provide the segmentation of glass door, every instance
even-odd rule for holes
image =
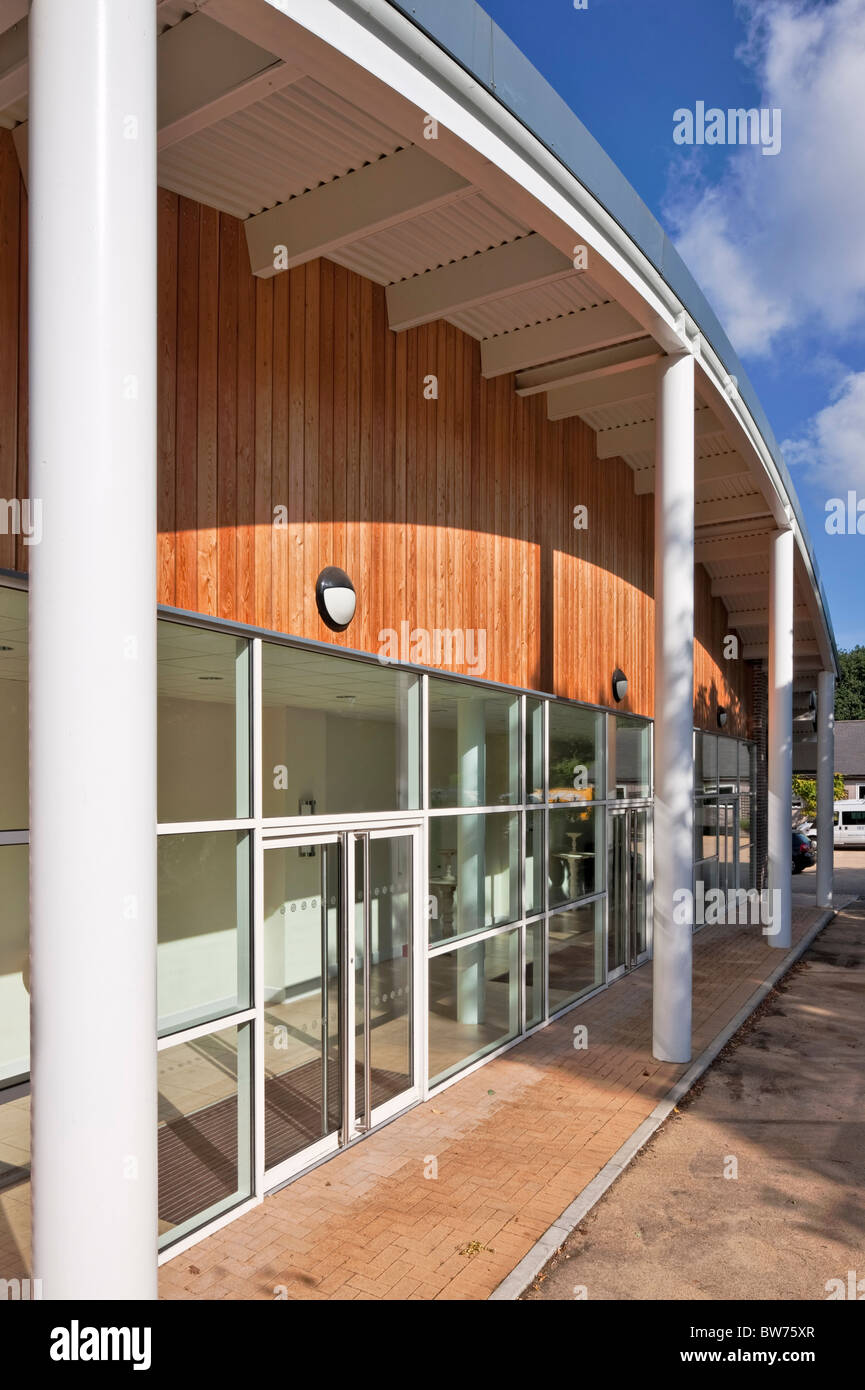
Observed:
[[[623,972],[627,966],[629,927],[629,869],[627,849],[628,841],[628,811],[622,810],[611,813],[609,820],[608,934],[607,949],[607,975],[609,979]]]
[[[341,934],[344,850],[339,836],[295,840],[265,850],[263,879],[264,911],[262,951],[263,967],[264,1167],[269,1173],[303,1152],[308,1163],[336,1148],[342,1120],[341,993],[344,965]]]
[[[609,979],[634,967],[647,957],[648,949],[648,901],[647,884],[648,848],[648,808],[627,808],[610,812],[609,841],[608,927],[607,975]]]
[[[262,1001],[263,1132],[265,1185],[270,1188],[368,1131],[420,1096],[415,1016],[415,921],[421,896],[418,890],[418,829],[403,827],[272,838],[263,848]]]
[[[414,951],[413,947],[415,847],[415,832],[369,831],[349,836],[354,888],[353,969],[354,1100],[351,1110],[356,1134],[370,1129],[406,1105],[406,1094],[415,1089],[413,997]]]
[[[718,803],[718,832],[719,888],[725,892],[738,888],[738,837],[739,809],[737,797],[720,797]]]

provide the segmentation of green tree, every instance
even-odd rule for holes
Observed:
[[[801,798],[803,813],[811,819],[816,815],[817,805],[816,780],[799,775],[794,775],[792,785],[793,798]],[[840,773],[834,775],[834,800],[845,800],[846,796],[843,777]]]
[[[836,692],[835,709],[835,718],[844,720],[865,719],[865,646],[859,644],[848,651],[839,650],[839,678]]]

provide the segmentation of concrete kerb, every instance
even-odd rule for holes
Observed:
[[[516,1301],[541,1270],[669,1116],[680,1100],[707,1069],[738,1030],[839,910],[855,899],[851,896],[837,898],[832,908],[824,910],[803,936],[691,1065],[648,1116],[544,1233],[515,1267],[489,1296],[489,1301]]]

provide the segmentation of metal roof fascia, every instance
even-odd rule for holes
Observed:
[[[389,4],[447,53],[534,135],[605,209],[661,275],[689,313],[730,375],[736,377],[738,390],[768,448],[802,534],[836,663],[838,656],[828,601],[795,488],[760,400],[717,317],[668,235],[619,169],[563,99],[475,0],[415,0],[411,5],[389,0]],[[353,11],[369,8],[352,0],[336,0],[340,7]]]

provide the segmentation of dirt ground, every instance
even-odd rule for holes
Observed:
[[[848,1270],[865,1281],[865,853],[847,851],[836,856],[836,892],[864,894],[830,923],[799,962],[748,1021],[657,1134],[538,1277],[524,1299],[781,1300],[827,1299],[827,1281],[848,1278]],[[794,880],[797,893],[805,888],[804,875]]]

